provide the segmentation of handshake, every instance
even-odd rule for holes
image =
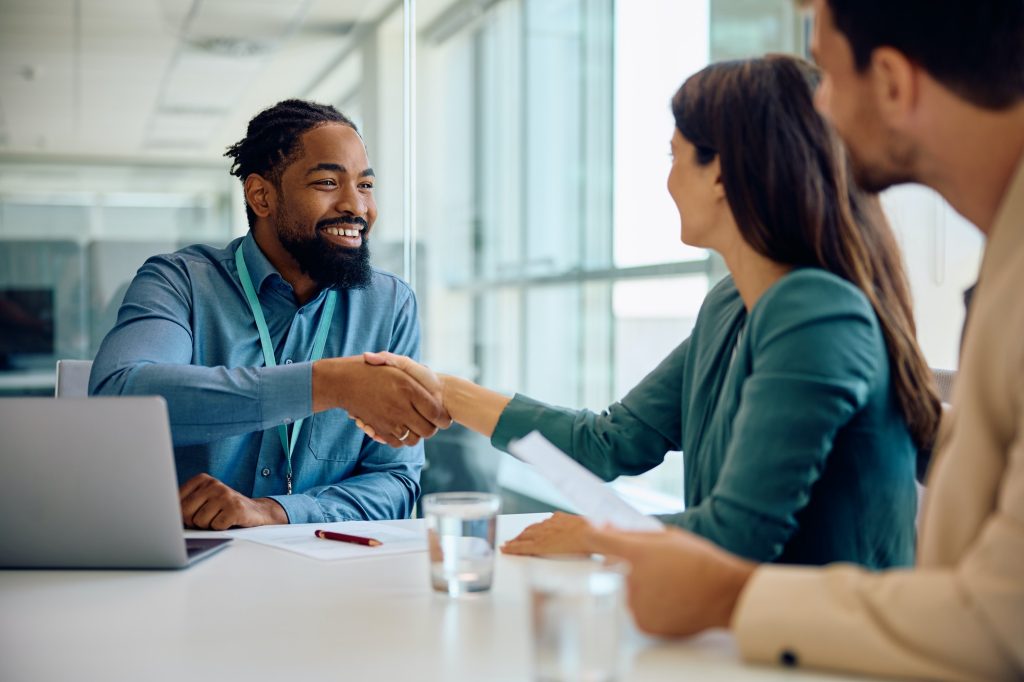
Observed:
[[[360,356],[319,360],[313,366],[313,412],[335,408],[344,409],[363,431],[377,442],[393,447],[412,446],[454,423],[445,403],[445,379],[410,358],[388,352],[368,353]]]

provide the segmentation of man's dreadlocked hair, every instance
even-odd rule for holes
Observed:
[[[234,159],[229,172],[243,182],[251,174],[256,173],[270,181],[279,188],[281,174],[300,149],[300,137],[311,129],[327,123],[337,123],[348,126],[358,133],[356,125],[348,118],[332,106],[290,98],[262,111],[249,122],[246,137],[228,148],[224,156]],[[255,224],[256,216],[246,200],[246,213],[250,228]]]

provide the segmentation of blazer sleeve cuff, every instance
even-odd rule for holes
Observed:
[[[814,618],[807,611],[823,601],[815,593],[817,588],[816,571],[801,568],[763,566],[755,572],[742,593],[731,623],[741,655],[748,661],[796,667],[801,664],[800,656],[806,649],[805,645],[814,632]]]
[[[996,654],[989,646],[979,646],[986,652],[956,653],[957,641],[936,630],[934,614],[915,617],[911,612],[925,595],[929,595],[939,603],[950,590],[949,577],[940,571],[905,570],[897,569],[875,574],[846,563],[823,568],[788,566],[763,566],[754,573],[741,595],[731,623],[742,658],[752,662],[785,666],[830,669],[864,674],[948,680],[960,680],[974,676],[964,671],[998,670],[998,666],[982,662]],[[949,641],[946,661],[926,652],[927,640]],[[966,637],[978,645],[984,644],[976,637]],[[946,623],[938,623],[938,630],[946,629]],[[963,628],[963,621],[952,627]]]
[[[491,438],[491,442],[494,447],[503,451],[507,451],[509,443],[513,440],[521,438],[535,430],[541,430],[541,425],[548,425],[550,430],[552,422],[557,423],[553,418],[553,410],[545,404],[521,394],[515,394],[500,415]]]

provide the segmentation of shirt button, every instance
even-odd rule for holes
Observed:
[[[286,359],[284,362],[287,366],[287,364],[291,364],[293,363],[292,359],[288,358],[290,359]]]
[[[786,667],[795,667],[799,665],[799,659],[797,654],[793,651],[789,649],[781,651],[779,659],[780,664]]]
[[[270,469],[266,467],[262,469],[261,473],[263,477],[269,477],[271,471]]]
[[[285,418],[284,420],[284,424],[290,424],[292,423],[292,419],[290,418]]]

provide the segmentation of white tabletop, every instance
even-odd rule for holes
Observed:
[[[28,680],[274,680],[387,680],[522,681],[531,679],[531,656],[524,568],[531,559],[499,556],[492,591],[456,600],[430,590],[426,552],[346,561],[323,561],[238,539],[225,550],[183,571],[0,571],[0,679],[9,682]],[[728,632],[712,632],[687,641],[660,641],[633,634],[631,661],[625,681],[690,680],[836,680],[840,677],[743,665]],[[499,541],[512,537],[543,514],[501,516],[498,526]],[[421,529],[422,521],[381,522]]]

